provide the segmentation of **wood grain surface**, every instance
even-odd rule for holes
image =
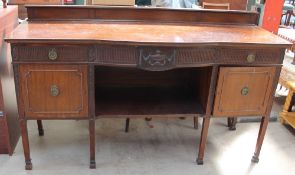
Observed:
[[[29,21],[36,20],[42,20],[40,21],[49,20],[103,20],[111,20],[134,21],[154,21],[177,22],[183,23],[184,22],[192,22],[215,23],[247,24],[258,24],[258,19],[259,17],[257,12],[242,11],[232,10],[231,11],[225,10],[210,10],[206,9],[176,8],[150,7],[144,7],[102,6],[92,6],[94,5],[86,6],[64,6],[48,5],[44,6],[36,5],[25,6],[28,10]]]
[[[80,118],[88,118],[88,100],[87,81],[88,73],[86,65],[22,65],[20,68],[20,75],[21,73],[20,82],[21,96],[25,103],[25,113],[28,118],[36,118],[45,119],[49,117],[53,119]],[[55,86],[57,90],[56,94],[52,94],[52,87]]]
[[[235,116],[258,115],[263,115],[266,111],[267,106],[272,88],[276,67],[223,67],[220,70],[215,100],[213,115],[216,116]],[[245,87],[247,90],[246,95],[242,92]]]
[[[151,23],[129,22],[94,22],[94,23],[74,21],[70,22],[59,22],[49,22],[22,24],[5,40],[12,43],[22,42],[23,43],[56,43],[60,42],[81,43],[101,43],[118,44],[141,45],[177,45],[181,46],[208,45],[252,45],[271,45],[279,47],[285,47],[290,45],[289,42],[267,31],[256,26],[245,26],[223,25],[205,25],[189,24],[167,23]]]

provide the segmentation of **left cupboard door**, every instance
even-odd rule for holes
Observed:
[[[69,119],[84,118],[88,117],[88,65],[49,65],[27,64],[21,64],[19,67],[19,83],[20,97],[24,104],[24,108],[26,118],[31,119]]]

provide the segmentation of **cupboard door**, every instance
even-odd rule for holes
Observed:
[[[84,118],[88,116],[88,95],[87,76],[88,78],[87,69],[87,65],[20,65],[19,69],[20,75],[20,82],[21,98],[23,98],[25,109],[25,114],[27,118],[47,118],[51,119],[76,118]]]
[[[275,67],[222,67],[220,69],[217,87],[214,105],[213,116],[239,116],[264,115],[267,107],[268,101],[271,97],[271,93],[275,71]]]

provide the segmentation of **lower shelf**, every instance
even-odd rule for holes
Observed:
[[[121,115],[161,115],[194,114],[202,114],[204,113],[195,95],[191,93],[192,91],[186,88],[182,87],[177,88],[153,87],[118,87],[114,88],[96,88],[96,117],[101,115],[105,116],[110,115],[110,116]]]
[[[290,116],[290,114],[287,116],[282,117],[282,118],[284,121],[284,123],[286,123],[294,128],[295,128],[295,111],[294,114]]]

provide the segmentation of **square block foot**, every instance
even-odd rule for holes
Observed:
[[[44,136],[44,130],[39,130],[39,136]]]
[[[32,170],[32,163],[26,163],[25,168],[25,170]]]
[[[198,165],[203,165],[204,163],[202,159],[197,159],[196,161]]]
[[[94,161],[90,161],[90,165],[89,168],[92,169],[96,169],[96,162]]]
[[[259,161],[259,158],[258,157],[254,155],[251,160],[251,162],[256,163],[260,162]]]

